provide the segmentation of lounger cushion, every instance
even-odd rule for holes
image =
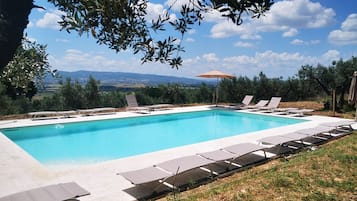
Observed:
[[[197,155],[193,155],[191,156],[187,156],[171,160],[158,164],[156,166],[163,169],[168,171],[174,174],[178,174],[192,169],[201,167],[209,164],[214,162],[214,161],[207,159],[204,158]]]
[[[17,193],[1,198],[0,197],[0,201],[61,201],[75,198],[81,196],[91,194],[77,184],[73,182],[68,182],[70,183],[64,183],[46,186],[25,191]]]
[[[321,133],[330,132],[332,129],[329,127],[322,126],[319,126],[315,127],[306,129],[298,130],[297,133],[299,133],[310,136],[316,135]]]
[[[147,167],[149,168],[145,168],[137,170],[121,173],[118,174],[121,175],[131,182],[132,183],[136,185],[160,180],[170,176],[172,176],[173,175],[169,173],[161,170],[155,167]]]
[[[334,122],[330,122],[319,124],[323,126],[333,127],[346,126],[350,126],[352,124],[357,123],[351,120],[343,120],[341,121]]]
[[[214,151],[202,153],[197,154],[200,155],[208,159],[216,161],[222,161],[234,158],[236,157],[236,155],[232,153],[226,151],[220,150],[216,150]]]
[[[285,143],[290,141],[292,140],[286,137],[280,136],[269,136],[271,137],[266,137],[259,140],[258,141],[265,144],[277,145]]]
[[[242,155],[250,153],[255,151],[262,150],[266,147],[264,147],[256,144],[248,143],[240,143],[242,144],[238,144],[223,148],[225,150],[238,155]]]

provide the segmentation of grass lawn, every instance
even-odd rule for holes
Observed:
[[[236,201],[241,200],[304,200],[308,201],[313,200],[320,201],[339,200],[357,200],[357,131],[350,135],[320,146],[315,151],[303,151],[288,158],[288,160],[282,159],[273,160],[263,165],[258,166],[242,172],[238,172],[232,175],[184,192],[178,193],[174,195],[170,194],[160,200],[179,200],[185,201],[202,200],[219,201],[232,200]]]

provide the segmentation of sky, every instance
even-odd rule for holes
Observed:
[[[205,15],[205,22],[199,26],[195,26],[185,36],[181,42],[186,52],[182,53],[183,65],[178,69],[171,68],[168,64],[152,63],[141,64],[139,55],[135,55],[129,50],[117,53],[104,45],[98,45],[91,35],[84,34],[80,36],[75,32],[60,31],[60,27],[57,22],[60,21],[61,12],[45,0],[34,0],[35,4],[47,9],[33,9],[29,18],[30,22],[25,31],[29,39],[47,45],[48,59],[52,69],[67,71],[90,70],[90,71],[143,73],[193,78],[197,75],[212,70],[218,70],[238,76],[245,76],[252,78],[262,72],[271,78],[281,77],[285,79],[296,75],[301,66],[306,65],[315,66],[319,64],[330,66],[332,61],[341,59],[347,60],[357,56],[357,0],[276,0],[269,12],[259,19],[244,16],[243,25],[237,26],[226,19],[222,18],[218,12],[211,12]],[[148,2],[148,20],[165,11],[171,4],[176,1],[174,9],[187,0],[157,0]],[[163,34],[173,34],[168,31]]]

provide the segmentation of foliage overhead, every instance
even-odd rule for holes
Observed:
[[[44,77],[47,73],[51,73],[50,67],[47,59],[46,46],[44,45],[38,44],[35,42],[31,42],[27,40],[23,40],[22,45],[19,46],[16,51],[13,60],[9,62],[7,66],[3,70],[2,74],[0,74],[0,81],[7,84],[9,88],[13,88],[18,94],[25,93],[25,94],[32,90],[34,86],[40,87],[44,84],[43,81]]]
[[[230,20],[237,25],[243,24],[242,15],[245,14],[254,18],[258,18],[269,10],[274,1],[272,0],[241,0],[237,1],[223,0],[193,0],[175,1],[161,14],[155,19],[149,19],[147,9],[150,3],[148,0],[95,0],[91,1],[85,0],[48,0],[64,13],[60,24],[67,32],[76,31],[80,35],[84,34],[91,35],[97,40],[97,43],[106,45],[110,48],[118,52],[123,50],[132,49],[134,54],[142,54],[141,59],[142,63],[155,61],[156,62],[167,63],[173,68],[178,68],[183,62],[180,54],[184,49],[181,44],[184,34],[196,24],[200,24],[204,19],[204,14],[214,10],[219,12],[224,17]],[[28,9],[26,12],[20,11],[21,15],[20,19],[13,16],[3,16],[1,20],[11,23],[13,20],[17,21],[28,22],[27,17],[24,21],[24,16],[28,17]],[[30,0],[25,0],[29,8],[35,7]],[[175,30],[178,36],[164,31]],[[9,2],[7,7],[17,7]],[[182,8],[178,11],[173,8],[178,6]],[[22,31],[26,26],[21,26]]]

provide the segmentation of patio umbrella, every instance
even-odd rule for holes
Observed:
[[[216,90],[215,101],[216,106],[217,106],[218,100],[218,79],[221,78],[232,78],[236,76],[233,75],[224,73],[220,71],[214,70],[212,71],[211,71],[201,74],[200,74],[196,77],[212,78],[216,78],[217,80]]]
[[[355,71],[352,78],[350,87],[349,91],[348,102],[352,105],[354,105],[356,109],[355,120],[356,122],[357,120],[357,71]]]

